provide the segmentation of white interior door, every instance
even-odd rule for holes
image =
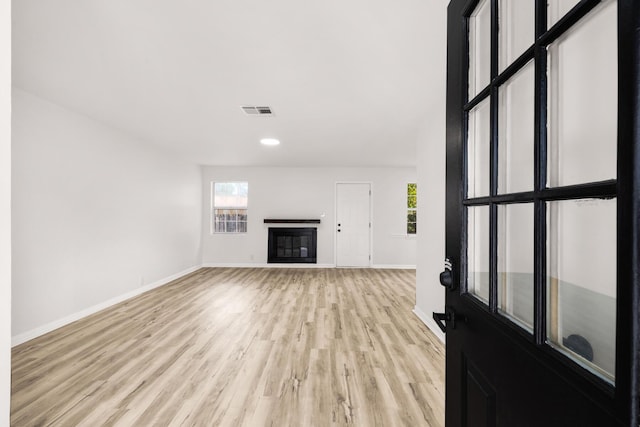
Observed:
[[[336,187],[336,204],[337,208],[336,223],[336,263],[338,267],[368,267],[370,263],[370,209],[371,187],[369,183],[339,183]]]

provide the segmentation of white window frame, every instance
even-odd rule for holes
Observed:
[[[247,197],[247,206],[219,206],[215,204],[216,197],[215,196],[215,188],[216,184],[246,184],[248,189],[248,181],[212,181],[210,191],[211,200],[210,219],[210,234],[246,234],[248,231],[248,194]],[[218,215],[217,211],[236,211],[236,216],[235,221],[224,221],[225,229],[221,230],[216,229],[216,216]],[[244,221],[238,221],[238,211],[243,211],[245,219]],[[235,224],[234,230],[229,231],[225,228],[230,222]],[[244,223],[244,229],[239,229],[238,224],[241,224]]]
[[[408,236],[415,236],[417,233],[417,218],[418,214],[417,201],[417,182],[408,182],[405,188],[406,196],[406,202],[405,206],[406,210],[406,232]],[[409,208],[409,185],[415,185],[416,189],[416,208]],[[415,212],[415,222],[409,222],[409,213]],[[409,233],[409,224],[415,224],[414,231],[413,233]]]

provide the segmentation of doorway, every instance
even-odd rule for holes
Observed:
[[[371,183],[336,183],[336,267],[369,267],[371,263]]]

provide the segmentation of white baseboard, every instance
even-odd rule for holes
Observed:
[[[204,263],[201,267],[212,268],[335,268],[334,264],[290,263]]]
[[[201,267],[214,268],[336,268],[336,264],[328,264],[284,263],[204,263]],[[416,269],[416,265],[377,264],[376,264],[369,267],[362,267],[362,268],[385,269]],[[346,268],[356,268],[354,267],[343,267]]]
[[[411,269],[415,270],[416,269],[416,265],[406,265],[386,264],[376,264],[371,266],[371,268],[378,269]]]
[[[45,334],[73,322],[136,296],[153,289],[164,285],[172,281],[198,270],[202,266],[198,265],[136,289],[80,311],[64,317],[31,330],[12,337],[12,347],[13,347]]]
[[[274,264],[259,262],[254,263],[222,262],[210,262],[202,264],[203,267],[218,268],[336,268],[336,264],[294,264],[280,263]],[[360,267],[363,268],[387,269],[394,270],[415,270],[416,266],[412,264],[374,264],[368,267]],[[357,268],[355,267],[343,267],[346,268]]]
[[[433,319],[416,306],[415,305],[413,312],[444,344],[445,342],[445,334],[438,328]]]

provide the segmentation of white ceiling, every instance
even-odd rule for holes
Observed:
[[[444,71],[430,64],[433,30],[429,17],[431,7],[446,7],[444,0],[180,0],[13,0],[13,85],[148,141],[166,147],[197,163],[218,165],[377,166],[416,165],[416,140],[431,107],[430,94],[435,85],[444,85]],[[247,117],[239,107],[243,105],[267,105],[273,108],[276,117]],[[283,143],[275,148],[259,146],[261,137],[278,137]]]

